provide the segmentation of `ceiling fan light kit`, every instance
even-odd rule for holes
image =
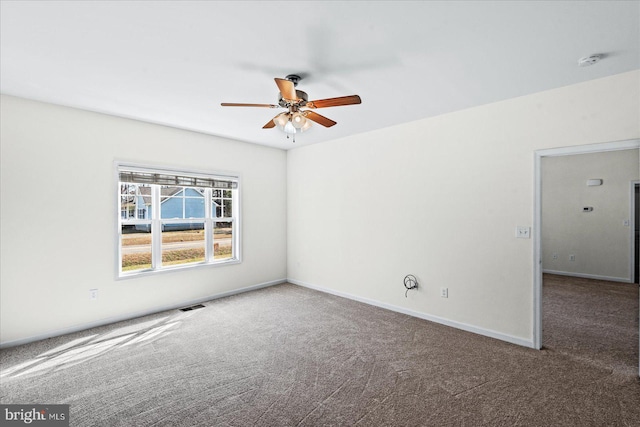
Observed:
[[[360,104],[361,100],[358,95],[354,95],[310,101],[308,101],[308,96],[305,92],[294,89],[302,77],[292,74],[283,79],[277,78],[274,79],[279,90],[279,97],[278,104],[221,103],[221,106],[248,107],[279,108],[286,108],[288,111],[277,115],[263,126],[263,129],[269,129],[277,126],[286,133],[288,139],[291,134],[295,143],[295,135],[298,131],[303,132],[307,130],[311,127],[311,122],[315,122],[326,127],[330,127],[336,124],[336,122],[310,110],[301,110],[300,108],[304,107],[313,109],[349,105]]]

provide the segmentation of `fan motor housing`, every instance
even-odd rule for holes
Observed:
[[[308,100],[308,96],[306,92],[298,90],[296,90],[296,95],[299,100],[294,104],[298,106],[298,107],[302,107],[305,106]],[[284,100],[281,93],[279,93],[279,99],[278,103],[280,106],[286,108],[288,107],[293,104],[289,102],[285,100]]]

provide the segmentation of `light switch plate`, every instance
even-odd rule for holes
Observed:
[[[516,237],[526,239],[530,238],[530,227],[522,226],[517,226],[516,229]]]

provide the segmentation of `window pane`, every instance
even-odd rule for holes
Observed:
[[[205,214],[204,195],[199,197],[189,197],[185,198],[185,218],[204,218]]]
[[[193,224],[163,224],[162,239],[162,265],[167,266],[201,262],[205,260],[205,246],[204,223],[195,223]]]
[[[223,204],[222,203],[222,199],[218,198],[213,198],[212,203],[212,213],[213,217],[218,218],[222,217],[222,208]]]
[[[204,218],[205,214],[204,197],[204,190],[200,188],[169,186],[165,186],[161,188],[161,218]]]
[[[137,224],[135,225],[122,225],[121,246],[121,252],[122,256],[121,263],[123,272],[139,270],[151,268],[152,264],[151,259],[151,243],[150,224]]]
[[[219,260],[228,259],[233,257],[233,222],[215,222],[213,232],[214,260]]]
[[[232,200],[230,199],[225,199],[223,200],[224,212],[224,217],[226,218],[230,218],[233,216],[232,213]]]
[[[151,219],[151,189],[148,185],[120,183],[120,211],[121,219],[126,220],[147,219]]]
[[[230,190],[214,190],[212,200],[212,213],[214,218],[231,218],[233,215],[232,207],[233,203],[233,192]]]

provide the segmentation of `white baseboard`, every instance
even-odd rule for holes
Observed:
[[[287,282],[304,287],[371,305],[430,321],[477,334],[493,338],[529,348],[535,348],[533,340],[529,340],[487,329],[475,326],[420,312],[389,304],[375,300],[354,295],[307,283],[294,279],[288,279]]]
[[[216,299],[234,295],[284,283],[287,279],[279,279],[272,281],[266,282],[216,294],[196,299],[181,302],[164,306],[156,307],[151,309],[103,319],[83,324],[61,329],[49,331],[45,333],[11,341],[0,342],[0,348],[4,348],[16,346],[49,338],[77,332],[95,327],[102,326],[118,322],[132,319],[164,311],[176,309],[193,305]]]
[[[556,275],[576,277],[583,278],[599,280],[608,281],[620,282],[625,283],[632,283],[633,281],[628,278],[624,278],[598,275],[579,273],[572,272],[558,271],[543,269],[543,273]]]

